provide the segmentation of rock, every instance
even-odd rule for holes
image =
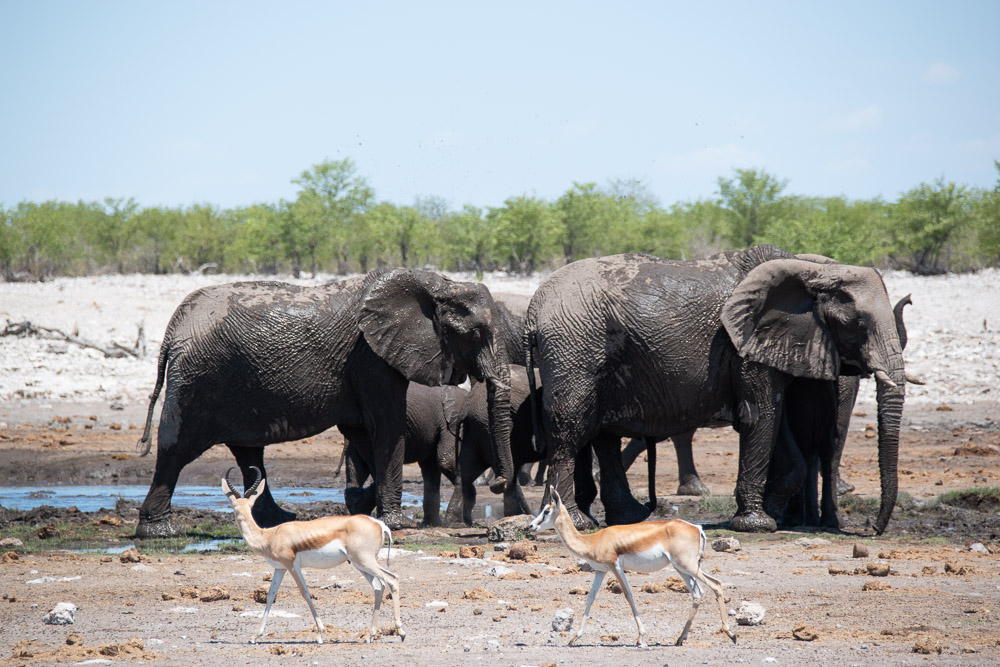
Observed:
[[[760,604],[747,601],[741,601],[736,611],[735,618],[736,622],[740,625],[756,626],[761,624],[765,615],[765,608]]]
[[[537,548],[535,544],[527,541],[522,541],[511,545],[509,549],[508,556],[511,560],[522,560],[526,561],[536,554]]]
[[[477,600],[492,599],[496,596],[491,591],[477,586],[472,589],[463,591],[462,599]]]
[[[734,537],[722,537],[713,541],[711,545],[713,549],[718,552],[735,552],[741,550],[741,545],[738,539]]]
[[[958,575],[962,576],[974,573],[975,569],[971,566],[961,565],[951,562],[946,562],[944,569],[946,573]]]
[[[471,546],[462,546],[459,551],[459,557],[464,558],[482,558],[485,554],[485,546],[481,545],[473,545]]]
[[[70,632],[67,636],[66,641],[66,645],[81,645],[85,642],[83,636],[79,633],[74,632]]]
[[[0,563],[6,564],[18,561],[19,557],[17,553],[12,551],[9,551],[0,556]]]
[[[830,540],[823,538],[799,538],[792,543],[793,545],[801,547],[810,548],[818,546],[822,546],[831,544]]]
[[[251,596],[254,601],[262,604],[266,603],[268,588],[260,587],[253,591],[252,596]]]
[[[866,567],[868,575],[872,576],[881,577],[889,576],[890,568],[889,564],[883,563],[869,563]]]
[[[23,547],[23,542],[17,538],[11,537],[0,540],[0,549],[10,549],[19,547]]]
[[[489,526],[487,533],[487,537],[490,542],[514,542],[525,538],[529,532],[528,528],[534,517],[528,514],[523,514],[509,517],[505,517],[495,522]]]
[[[832,564],[828,566],[828,574],[833,575],[845,575],[849,573],[846,568]]]
[[[879,591],[891,590],[891,586],[887,583],[883,581],[876,580],[866,582],[863,586],[861,590],[866,592]]]
[[[121,526],[123,522],[119,517],[107,514],[97,520],[98,524],[102,525]]]
[[[198,599],[203,602],[210,602],[228,599],[230,598],[230,593],[225,589],[219,586],[215,586],[205,591],[199,593]]]
[[[925,638],[914,645],[912,652],[914,653],[926,655],[937,654],[942,654],[943,648],[941,644],[932,638]]]
[[[977,542],[969,546],[968,551],[975,553],[989,553],[989,551],[985,545]]]
[[[514,572],[512,569],[502,565],[497,565],[486,570],[485,574],[488,576],[500,577],[500,576]]]
[[[73,624],[75,620],[75,613],[77,609],[75,604],[67,602],[60,602],[42,618],[43,622],[50,625],[64,625]]]
[[[556,632],[566,632],[571,630],[574,618],[574,611],[570,608],[565,608],[556,612],[552,621],[552,630]]]
[[[120,563],[137,563],[141,562],[141,556],[136,549],[134,547],[124,550],[119,556]]]
[[[500,552],[505,551],[511,547],[510,542],[502,542],[494,544],[494,552]]]
[[[856,542],[853,546],[852,558],[867,558],[869,555],[869,550],[867,546]]]
[[[936,574],[936,566],[931,565],[927,565],[922,567],[922,574],[926,576]]]
[[[815,629],[801,624],[793,629],[793,637],[798,640],[803,641],[812,641],[818,638],[818,634]]]
[[[969,443],[965,445],[957,448],[953,451],[955,456],[1000,456],[1000,447],[990,444],[979,444]]]
[[[189,585],[181,587],[180,592],[180,596],[195,599],[199,599],[199,591],[197,587]]]

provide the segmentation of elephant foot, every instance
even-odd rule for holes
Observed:
[[[140,539],[149,539],[181,537],[186,534],[184,530],[173,523],[168,514],[165,518],[155,521],[148,521],[141,520],[136,528],[135,538]]]
[[[605,506],[605,522],[609,525],[617,525],[638,523],[647,519],[651,513],[651,508],[633,499],[630,502],[624,503],[620,506]]]
[[[761,510],[753,510],[742,514],[738,514],[731,519],[730,524],[731,529],[741,532],[773,532],[777,530],[777,524],[773,518]]]
[[[837,496],[842,496],[854,491],[855,490],[855,486],[841,476],[842,477],[838,477],[837,492]]]
[[[677,495],[697,496],[708,495],[711,493],[709,489],[697,475],[691,477],[682,479],[677,491]]]
[[[417,522],[403,514],[402,511],[397,509],[382,514],[378,518],[392,530],[408,529],[417,527]]]
[[[590,530],[597,527],[596,521],[582,512],[577,507],[567,508],[567,510],[572,520],[575,527],[579,530]]]
[[[420,522],[419,527],[423,528],[426,527],[442,527],[443,523],[439,515],[436,517],[426,517]]]

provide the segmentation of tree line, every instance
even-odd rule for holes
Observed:
[[[298,188],[295,199],[224,209],[206,203],[180,207],[142,206],[132,198],[107,198],[99,202],[22,202],[12,207],[0,206],[0,276],[8,280],[115,272],[164,273],[193,271],[209,266],[228,273],[279,274],[366,272],[380,266],[426,266],[455,271],[503,270],[525,274],[586,257],[638,251],[672,259],[690,259],[760,243],[771,243],[795,253],[819,253],[849,264],[908,269],[922,274],[974,270],[1000,263],[1000,162],[995,162],[999,178],[993,190],[957,184],[941,178],[901,193],[896,200],[801,196],[786,193],[788,182],[760,169],[736,169],[731,177],[718,177],[715,197],[664,206],[641,181],[617,180],[607,184],[575,183],[555,201],[524,195],[510,197],[499,207],[450,209],[442,199],[428,196],[406,206],[379,200],[351,159],[318,163],[291,180]]]

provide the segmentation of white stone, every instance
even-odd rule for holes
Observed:
[[[515,571],[514,570],[505,566],[501,565],[497,565],[493,567],[486,570],[485,575],[497,577],[510,573]]]
[[[736,622],[740,625],[758,625],[762,623],[765,615],[765,609],[762,605],[744,600],[739,605],[736,611],[735,618]]]
[[[68,602],[60,602],[43,617],[43,623],[51,625],[64,625],[73,624],[75,620],[75,613],[77,609],[75,604]]]
[[[552,629],[556,632],[562,632],[569,631],[572,627],[575,614],[572,608],[565,608],[556,612],[552,621]]]
[[[741,545],[738,539],[734,537],[722,537],[715,540],[711,543],[713,550],[720,552],[735,552],[741,550]]]

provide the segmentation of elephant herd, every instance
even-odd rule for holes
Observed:
[[[202,288],[187,296],[172,316],[163,339],[141,449],[150,450],[153,407],[163,390],[154,475],[140,514],[137,537],[169,536],[180,532],[170,519],[170,500],[181,469],[213,445],[226,443],[247,480],[254,465],[263,471],[264,445],[307,437],[336,425],[345,437],[348,483],[345,498],[350,512],[374,513],[392,528],[410,525],[400,508],[403,462],[419,462],[424,480],[424,522],[440,522],[440,474],[461,487],[447,507],[446,520],[470,522],[476,478],[489,467],[496,473],[490,491],[504,494],[505,515],[528,510],[516,473],[526,462],[543,461],[576,525],[592,526],[591,503],[598,497],[591,457],[597,454],[601,499],[607,524],[634,523],[651,514],[630,492],[621,447],[622,437],[633,438],[633,450],[673,438],[684,488],[702,491],[691,453],[691,434],[700,427],[732,425],[740,439],[734,530],[775,531],[778,521],[819,523],[836,529],[839,460],[860,377],[876,378],[881,505],[873,527],[880,534],[890,519],[897,492],[898,441],[905,390],[903,300],[894,311],[879,272],[810,255],[795,256],[772,246],[759,246],[694,261],[673,261],[636,253],[571,262],[546,277],[529,301],[491,294],[483,284],[452,281],[432,271],[391,269],[324,286],[301,287],[275,282],[245,282]],[[267,493],[254,505],[254,517],[264,527],[292,519]],[[816,475],[823,477],[822,501],[817,503]],[[453,386],[474,379],[469,392]]]

